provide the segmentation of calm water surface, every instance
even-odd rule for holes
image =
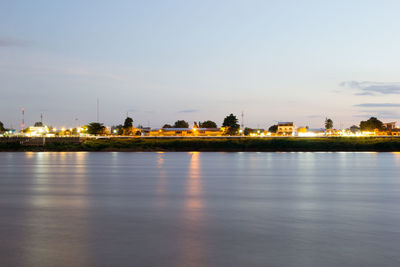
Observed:
[[[400,266],[400,154],[389,153],[5,153],[0,153],[0,266],[228,266]]]

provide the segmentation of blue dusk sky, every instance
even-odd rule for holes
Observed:
[[[400,80],[399,73],[400,51],[400,1],[377,0],[293,1],[210,0],[154,1],[40,1],[3,0],[0,4],[0,120],[8,127],[20,128],[21,110],[24,106],[26,125],[32,125],[43,114],[45,123],[58,127],[70,127],[96,120],[96,98],[100,100],[100,120],[108,125],[122,124],[127,112],[133,117],[135,125],[158,127],[182,119],[193,121],[215,120],[220,126],[224,117],[231,112],[239,116],[243,110],[245,126],[266,128],[276,121],[294,121],[298,126],[322,127],[325,117],[332,118],[336,127],[347,127],[371,116],[376,116],[384,121],[398,121],[400,114]]]

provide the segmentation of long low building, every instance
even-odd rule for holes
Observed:
[[[149,135],[152,136],[222,136],[224,132],[223,128],[157,128],[155,129],[151,129]]]

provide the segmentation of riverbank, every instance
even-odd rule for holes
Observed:
[[[272,152],[331,151],[368,151],[387,152],[400,151],[400,138],[366,137],[336,137],[334,138],[165,138],[161,139],[145,138],[116,138],[94,139],[80,139],[78,138],[53,140],[49,138],[42,142],[40,137],[36,143],[27,141],[9,140],[6,142],[0,139],[0,151],[128,151],[136,152],[151,151],[205,151],[226,152],[249,151]]]

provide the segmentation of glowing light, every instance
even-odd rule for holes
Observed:
[[[302,132],[298,133],[298,136],[301,137],[313,137],[317,136],[317,134],[312,132]]]

